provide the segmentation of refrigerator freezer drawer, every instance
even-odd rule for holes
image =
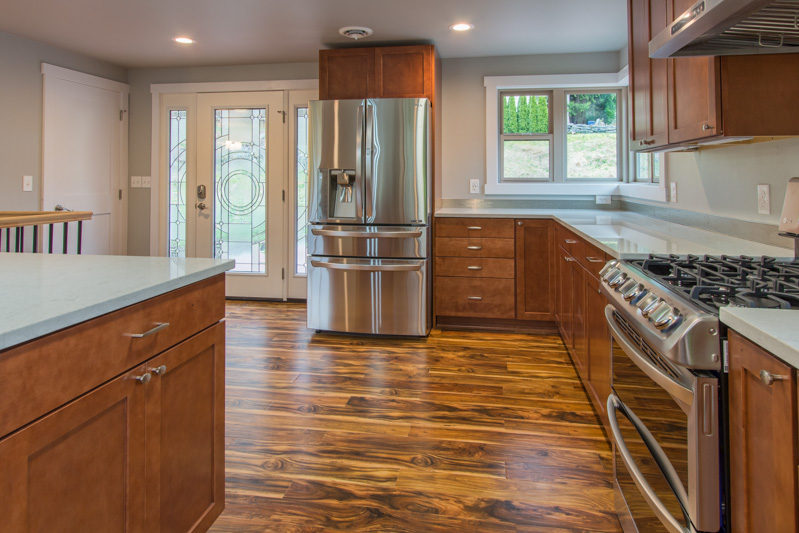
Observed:
[[[365,226],[344,226],[324,225],[322,226],[311,226],[308,238],[308,254],[313,256],[363,257],[368,258],[425,258],[430,256],[428,244],[429,227]]]
[[[429,292],[430,266],[429,260],[362,259],[316,256],[310,258],[308,274],[308,299],[307,322],[310,329],[350,333],[419,336],[428,335],[431,325]]]

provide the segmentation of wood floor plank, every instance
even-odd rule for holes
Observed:
[[[211,529],[215,532],[311,532],[334,531],[423,532],[620,532],[614,510],[610,471],[612,457],[605,436],[559,336],[434,330],[428,339],[387,339],[316,333],[305,328],[305,305],[294,303],[227,302],[226,509]]]

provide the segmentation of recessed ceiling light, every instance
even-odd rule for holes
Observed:
[[[461,32],[467,31],[473,29],[474,25],[467,23],[458,23],[451,25],[449,28],[454,31]]]
[[[174,41],[180,44],[192,44],[196,41],[188,37],[184,36],[179,36],[174,38]]]

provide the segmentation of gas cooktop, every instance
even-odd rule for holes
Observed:
[[[730,305],[741,307],[799,309],[799,261],[780,261],[772,257],[722,256],[703,256],[651,255],[645,259],[629,259],[624,261],[633,265],[655,280],[669,287],[706,311],[717,314],[720,307]]]

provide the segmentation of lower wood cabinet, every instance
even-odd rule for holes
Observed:
[[[585,290],[586,298],[586,317],[585,326],[589,365],[588,385],[587,389],[595,407],[606,424],[606,402],[611,390],[611,348],[610,333],[605,316],[605,308],[608,303],[606,298],[599,292],[599,280],[589,274],[586,278]]]
[[[98,532],[115,531],[138,532],[182,532],[205,531],[222,511],[224,502],[224,323],[217,323],[0,440],[0,515],[4,516],[0,530],[17,532]]]
[[[548,220],[517,220],[515,237],[516,255],[516,318],[522,320],[553,321],[555,317],[554,311],[555,281],[552,252],[553,232],[553,223]]]
[[[729,337],[729,395],[731,531],[737,533],[761,531],[766,532],[796,532],[799,528],[799,501],[797,497],[797,470],[799,466],[797,427],[797,394],[796,371],[766,351],[735,332],[731,331]]]

